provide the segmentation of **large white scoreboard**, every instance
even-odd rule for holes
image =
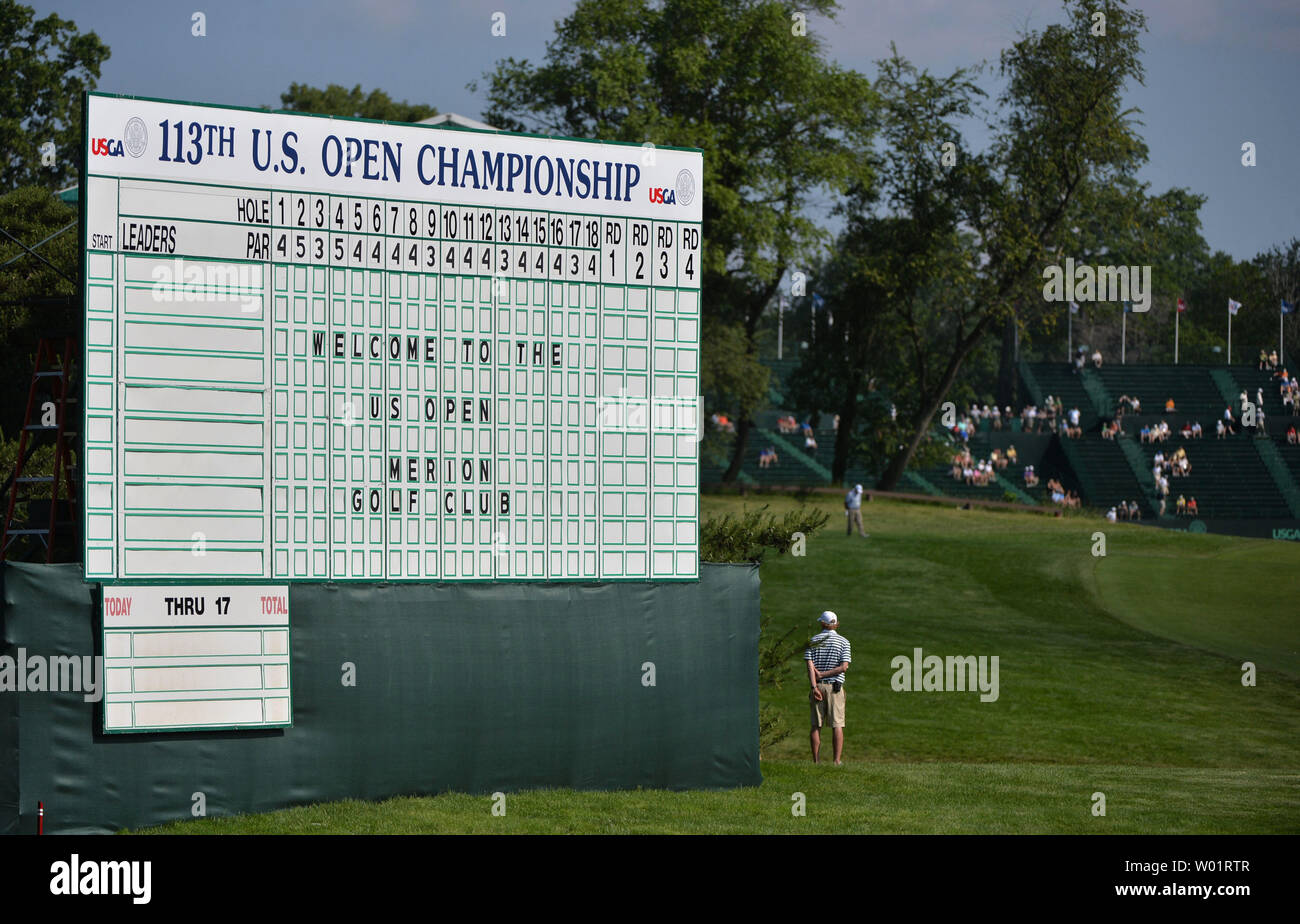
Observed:
[[[89,94],[83,192],[85,266],[85,576],[88,581],[680,580],[698,578],[698,443],[702,154],[698,152],[267,112]]]

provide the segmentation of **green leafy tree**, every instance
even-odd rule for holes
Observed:
[[[750,408],[759,406],[768,394],[770,371],[750,348],[750,342],[742,325],[709,315],[705,317],[701,337],[701,351],[712,359],[701,367],[701,392],[704,406],[708,408]],[[701,459],[720,465],[726,464],[734,450],[734,434],[716,428],[706,419],[703,425]]]
[[[944,332],[941,342],[921,342],[923,315],[908,313],[934,281],[922,273],[911,276],[921,287],[903,287],[893,301],[905,341],[920,344],[925,354],[924,376],[913,346],[914,383],[898,393],[899,414],[908,434],[885,468],[877,486],[893,490],[930,430],[934,418],[966,362],[985,339],[1019,312],[1043,313],[1041,268],[1054,261],[1061,228],[1068,227],[1080,198],[1135,172],[1148,153],[1121,98],[1130,82],[1143,80],[1139,35],[1145,28],[1145,16],[1120,1],[1107,4],[1105,35],[1095,35],[1090,28],[1093,7],[1082,0],[1066,0],[1067,22],[1025,34],[1001,55],[1000,72],[1006,84],[998,99],[991,148],[978,154],[968,153],[958,137],[950,138],[956,149],[956,163],[944,167],[939,146],[921,144],[893,151],[890,205],[929,234],[970,234],[959,265],[947,264],[946,275],[954,294],[939,301],[943,315],[928,327]],[[901,124],[893,130],[902,138],[926,138],[928,110],[898,104],[934,85],[925,75],[899,64],[888,119]],[[947,84],[958,100],[969,93],[959,82]]]
[[[1078,264],[1151,267],[1152,303],[1147,312],[1130,315],[1127,321],[1127,353],[1131,361],[1173,362],[1173,315],[1177,300],[1195,280],[1199,268],[1209,254],[1201,234],[1199,211],[1206,198],[1179,187],[1151,196],[1148,184],[1123,174],[1106,185],[1090,184],[1082,189],[1073,206],[1070,218],[1059,227],[1052,262],[1062,266],[1068,256]],[[1075,343],[1085,343],[1111,357],[1120,356],[1123,327],[1122,305],[1116,301],[1081,304],[1081,312],[1074,320]],[[1042,312],[1029,313],[1019,332],[1022,351],[1038,343],[1044,357],[1066,361],[1066,304],[1056,303]]]
[[[81,144],[81,93],[95,88],[101,66],[111,53],[94,32],[78,33],[75,23],[52,14],[37,20],[33,9],[11,0],[0,0],[0,191],[10,191],[26,185],[40,185],[54,190],[70,184],[77,174]],[[42,163],[42,147],[48,143],[54,146],[46,149],[48,163]]]
[[[280,96],[282,108],[292,111],[397,122],[416,122],[435,116],[439,110],[428,105],[394,101],[387,93],[376,88],[365,94],[359,84],[349,89],[337,84],[330,84],[323,89],[304,84],[294,83]]]
[[[746,359],[731,350],[702,353],[702,366],[727,365],[713,380],[737,379],[754,367],[759,349],[760,321],[789,270],[809,266],[827,237],[808,212],[812,199],[869,182],[875,162],[868,145],[874,129],[874,97],[865,77],[827,62],[822,44],[814,33],[800,34],[786,5],[766,0],[580,0],[572,13],[559,23],[541,64],[506,57],[486,76],[488,104],[484,119],[503,128],[644,144],[698,147],[704,151],[702,293],[703,315],[744,332]],[[742,391],[714,390],[709,400],[736,400],[735,404],[706,406],[705,412],[726,411],[738,424],[725,481],[736,479],[764,389]],[[805,15],[833,16],[838,6],[831,0],[811,0],[800,8]]]
[[[846,206],[848,224],[817,286],[827,303],[814,326],[815,349],[805,354],[792,389],[803,411],[833,411],[841,417],[831,472],[835,481],[843,481],[851,452],[875,469],[881,453],[895,455],[908,418],[894,419],[890,406],[907,407],[912,396],[932,390],[937,374],[933,360],[951,346],[954,324],[961,325],[970,304],[969,264],[958,229],[962,171],[953,168],[962,158],[956,121],[971,115],[980,93],[963,68],[942,79],[916,69],[893,49],[891,57],[880,62],[875,88],[880,99],[881,141],[888,155],[883,158],[876,187],[855,189]],[[876,382],[889,382],[888,400],[873,391]]]
[[[79,337],[81,330],[81,307],[76,284],[80,241],[75,210],[52,195],[48,189],[28,186],[0,196],[0,227],[41,256],[33,256],[8,237],[0,234],[0,397],[0,429],[15,434],[21,424],[38,339],[42,334],[69,330]],[[34,246],[47,238],[51,239],[38,248]]]
[[[1228,360],[1226,349],[1229,298],[1243,303],[1238,315],[1232,318],[1232,363],[1255,363],[1261,349],[1276,350],[1281,296],[1274,293],[1261,256],[1253,260],[1237,260],[1222,251],[1213,254],[1205,261],[1193,284],[1188,287],[1188,312],[1182,319],[1182,336],[1187,337],[1189,327],[1200,328],[1209,344],[1224,346],[1224,351],[1210,356],[1182,354],[1180,361],[1209,361],[1222,363]]]
[[[1300,335],[1300,312],[1295,311],[1285,316],[1280,316],[1280,303],[1283,298],[1292,305],[1300,305],[1300,238],[1293,237],[1290,241],[1260,254],[1252,261],[1262,274],[1266,282],[1271,303],[1265,302],[1261,307],[1261,317],[1271,316],[1270,327],[1281,317],[1285,342],[1293,345],[1286,348],[1288,353],[1294,353],[1300,345],[1296,338]]]

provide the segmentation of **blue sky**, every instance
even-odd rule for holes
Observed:
[[[293,82],[382,88],[392,96],[479,118],[485,99],[465,86],[506,55],[538,61],[558,21],[574,6],[571,0],[318,0],[307,2],[116,0],[26,0],[41,16],[51,11],[97,33],[113,49],[98,86],[102,91],[247,106],[279,105],[279,94]],[[1210,197],[1202,210],[1203,233],[1210,246],[1242,259],[1300,234],[1300,5],[1296,0],[1149,0],[1135,4],[1149,16],[1143,43],[1147,85],[1131,90],[1129,104],[1141,109],[1151,160],[1142,175],[1156,193],[1180,185]],[[1062,17],[1057,0],[846,0],[834,26],[813,17],[809,30],[822,36],[833,60],[871,76],[893,40],[903,55],[936,72],[997,57],[1022,28],[1039,28]],[[191,15],[198,9],[206,14],[206,37],[191,36]],[[1257,167],[1241,166],[1241,144],[1256,143]],[[506,36],[491,36],[492,12],[506,13]]]

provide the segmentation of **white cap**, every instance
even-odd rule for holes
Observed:
[[[860,483],[855,485],[855,490],[860,493],[863,491],[863,487]]]
[[[835,613],[831,611],[824,611],[819,618],[819,622],[823,625],[834,625],[839,622]]]

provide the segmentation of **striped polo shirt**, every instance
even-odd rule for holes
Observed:
[[[851,650],[849,641],[832,629],[828,629],[813,636],[804,654],[804,659],[812,661],[816,670],[821,671],[830,669],[842,663],[851,663]],[[819,683],[844,682],[845,674],[841,673],[824,677]]]

